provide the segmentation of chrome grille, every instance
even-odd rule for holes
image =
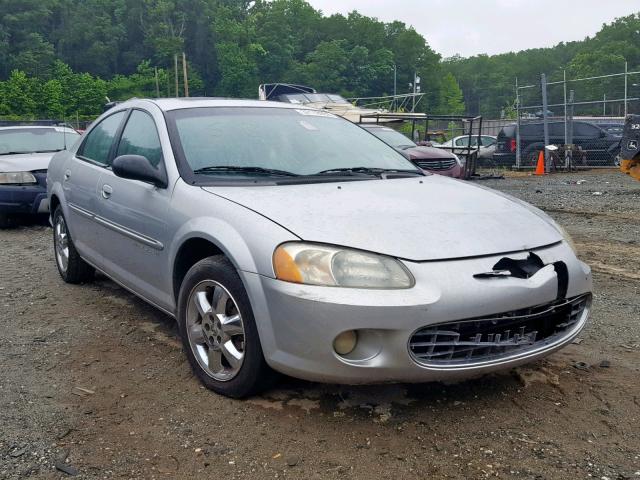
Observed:
[[[485,362],[522,354],[561,339],[573,331],[582,318],[583,313],[590,303],[591,294],[586,294],[572,299],[540,306],[493,315],[488,317],[469,319],[437,324],[421,328],[412,335],[409,344],[410,353],[418,363],[435,366],[473,365],[475,363]]]
[[[451,169],[456,163],[456,159],[453,158],[449,159],[425,160],[415,160],[414,163],[422,169],[427,170],[439,171]]]

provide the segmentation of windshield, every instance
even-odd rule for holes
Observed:
[[[173,143],[178,143],[191,170],[195,172],[212,167],[231,167],[224,171],[202,172],[208,175],[264,175],[269,172],[237,172],[237,168],[253,167],[291,173],[297,175],[312,175],[329,170],[355,168],[390,169],[420,171],[399,153],[351,122],[322,111],[303,109],[240,107],[215,107],[211,108],[195,108],[170,111],[167,116],[178,137],[173,139]]]
[[[65,136],[66,138],[66,147],[73,145],[79,137],[77,133],[71,130],[58,127],[50,128],[15,128],[0,130],[0,155],[14,153],[24,153],[47,152],[61,150],[65,148]]]
[[[416,144],[410,139],[401,133],[388,127],[377,127],[373,128],[367,128],[367,130],[380,139],[386,143],[396,148],[403,148],[416,146]]]

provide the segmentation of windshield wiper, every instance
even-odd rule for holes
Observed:
[[[295,173],[287,171],[260,167],[242,166],[229,166],[220,165],[216,166],[210,166],[204,167],[194,170],[194,174],[222,172],[243,173],[254,173],[271,175],[288,176],[294,177],[299,175]]]
[[[35,151],[31,153],[51,153],[58,152],[64,150],[64,148],[59,148],[59,149],[41,150]]]
[[[337,168],[320,171],[313,175],[319,176],[322,175],[340,174],[355,175],[360,174],[378,176],[388,173],[400,173],[413,174],[423,176],[422,172],[418,170],[400,169],[370,168],[372,167],[346,167],[344,168]]]
[[[26,154],[30,154],[35,152],[16,151],[10,151],[8,152],[4,152],[0,153],[0,155],[9,155]]]

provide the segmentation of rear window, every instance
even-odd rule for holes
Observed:
[[[500,131],[499,136],[504,137],[510,137],[508,138],[515,137],[516,124],[512,124],[514,125],[508,125],[506,126]]]
[[[50,152],[54,152],[72,146],[77,140],[79,136],[76,132],[70,129],[61,127],[53,127],[49,128],[20,128],[0,129],[0,154]]]

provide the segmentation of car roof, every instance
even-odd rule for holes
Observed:
[[[266,108],[274,108],[303,109],[316,110],[299,104],[291,104],[280,102],[276,102],[259,100],[237,99],[206,97],[190,97],[188,98],[171,98],[149,99],[132,99],[118,104],[117,107],[122,108],[141,106],[150,103],[154,104],[163,111],[167,111],[191,108],[216,107],[243,107]]]

